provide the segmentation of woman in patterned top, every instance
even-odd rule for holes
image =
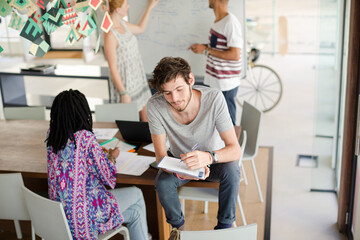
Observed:
[[[116,181],[116,175],[115,160],[119,153],[118,149],[110,150],[107,156],[97,141],[92,129],[92,116],[85,96],[79,91],[71,90],[62,92],[55,98],[51,110],[51,117],[47,140],[48,177],[49,195],[50,199],[61,202],[64,208],[71,232],[74,239],[97,239],[98,234],[102,234],[111,229],[117,228],[123,223],[127,223],[131,239],[148,239],[145,204],[141,190],[135,187],[115,189]],[[109,186],[114,190],[107,190],[105,185]]]
[[[109,67],[111,75],[110,87],[111,98],[113,102],[118,102],[125,103],[136,102],[140,116],[141,121],[147,121],[146,110],[145,106],[148,100],[151,96],[150,88],[149,87],[138,46],[138,42],[134,34],[138,34],[144,31],[149,19],[149,15],[152,9],[160,0],[148,0],[148,4],[142,17],[138,24],[132,24],[122,19],[127,15],[127,13],[129,6],[127,0],[109,0],[110,15],[113,22],[113,26],[108,33],[104,34],[104,46],[105,54]]]

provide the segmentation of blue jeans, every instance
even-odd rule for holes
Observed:
[[[222,92],[224,96],[227,103],[228,108],[234,127],[236,124],[236,96],[238,91],[238,87],[235,88],[228,91],[224,91]]]
[[[240,169],[237,160],[232,162],[216,164],[210,166],[210,175],[206,180],[220,183],[219,192],[219,207],[217,216],[218,222],[225,224],[232,224],[236,218],[235,214],[240,182]],[[165,211],[167,222],[174,227],[180,227],[184,221],[184,216],[182,212],[177,190],[177,188],[188,182],[190,180],[181,180],[172,174],[159,170],[159,171],[155,180],[155,185],[159,200]]]
[[[117,188],[110,191],[114,196],[117,200],[119,204],[120,211],[124,219],[124,223],[126,223],[130,234],[130,239],[135,240],[148,240],[148,231],[146,217],[146,209],[144,200],[142,192],[139,188],[135,187],[129,187],[127,188]]]

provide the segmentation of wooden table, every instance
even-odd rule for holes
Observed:
[[[26,186],[31,186],[35,188],[34,184],[39,184],[33,179],[41,180],[47,191],[47,161],[45,140],[47,131],[49,127],[49,121],[35,120],[0,120],[0,172],[21,172]],[[137,185],[143,192],[147,209],[147,216],[149,231],[155,238],[164,239],[168,239],[170,232],[170,226],[166,221],[164,211],[159,202],[154,188],[156,175],[158,170],[150,167],[145,173],[140,176],[136,176],[117,174],[117,186],[122,186]],[[187,186],[217,188],[220,184],[216,183],[203,181],[192,181],[186,184]],[[94,128],[116,128],[116,123],[94,123]],[[138,154],[150,156],[154,156],[154,153],[148,151],[140,148]],[[119,131],[117,137],[121,139]]]

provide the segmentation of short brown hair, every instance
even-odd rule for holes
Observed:
[[[115,9],[120,8],[121,8],[124,2],[124,0],[111,0],[107,1],[109,2],[109,8],[111,14]]]
[[[185,59],[178,57],[172,58],[174,57],[165,57],[159,61],[152,74],[152,78],[150,79],[149,80],[149,84],[152,88],[162,92],[162,85],[178,77],[183,77],[185,81],[188,85],[190,84],[189,80],[190,80],[191,67]]]

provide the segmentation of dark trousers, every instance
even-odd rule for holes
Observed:
[[[227,103],[228,108],[234,127],[236,124],[236,97],[238,89],[238,87],[235,88],[228,91],[222,91],[223,94]]]

